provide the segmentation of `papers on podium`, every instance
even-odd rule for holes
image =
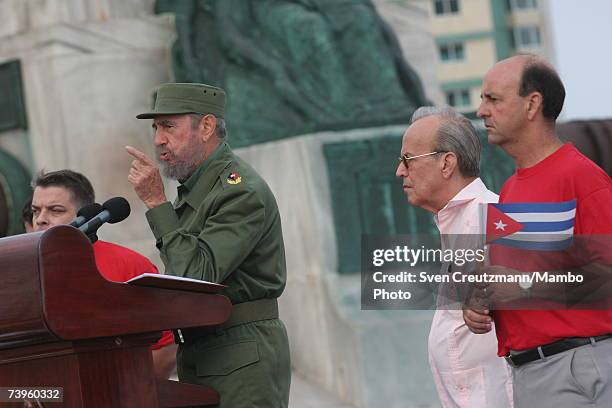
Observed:
[[[206,281],[169,275],[145,273],[129,280],[125,283],[133,285],[178,290],[207,293],[218,293],[228,286]]]

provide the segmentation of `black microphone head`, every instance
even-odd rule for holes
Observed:
[[[103,211],[103,206],[97,203],[93,203],[84,206],[77,212],[77,216],[81,216],[85,218],[85,221],[88,221]]]
[[[129,203],[125,198],[121,197],[115,197],[110,199],[103,203],[103,208],[109,212],[110,216],[108,223],[116,223],[122,221],[127,218],[130,214],[131,209]]]

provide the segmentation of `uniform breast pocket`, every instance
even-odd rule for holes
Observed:
[[[197,357],[196,374],[201,377],[208,376],[226,376],[242,368],[249,366],[258,362],[260,359],[256,341],[244,341],[242,342],[220,345],[210,348],[198,350]]]

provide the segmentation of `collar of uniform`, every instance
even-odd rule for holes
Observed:
[[[180,184],[177,188],[178,195],[174,207],[179,208],[185,203],[189,204],[192,208],[196,209],[201,202],[202,198],[209,192],[221,173],[232,162],[231,151],[227,143],[223,141],[215,150],[195,171],[186,181]]]

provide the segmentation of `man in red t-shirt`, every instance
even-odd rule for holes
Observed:
[[[32,200],[32,223],[34,231],[42,231],[56,225],[69,224],[77,215],[78,209],[95,201],[94,189],[88,179],[82,174],[69,170],[60,170],[39,175],[32,183],[34,190]],[[109,281],[124,282],[143,273],[158,273],[157,268],[145,257],[127,248],[107,242],[96,240],[93,246],[96,265],[101,275]],[[164,331],[161,339],[151,347],[156,375],[160,378],[168,378],[174,369],[175,365],[176,346],[171,331]]]
[[[485,76],[478,116],[483,118],[489,142],[498,145],[516,161],[517,171],[505,184],[500,194],[500,203],[557,203],[576,200],[574,241],[612,232],[612,182],[609,176],[570,144],[563,144],[555,134],[555,122],[562,108],[565,95],[564,87],[557,73],[545,60],[531,55],[519,55],[497,63]],[[612,407],[612,332],[612,312],[606,309],[594,310],[561,310],[553,308],[534,310],[485,310],[467,306],[464,312],[464,320],[473,333],[485,333],[491,330],[491,320],[495,320],[499,354],[506,357],[513,368],[514,400],[516,407]],[[484,268],[484,272],[496,273],[522,270],[528,261],[524,256],[509,256],[510,251],[492,251],[491,260],[494,266]],[[551,288],[541,285],[527,288],[516,286],[491,285],[492,298],[505,296],[504,300],[516,300],[524,296],[534,299]],[[599,250],[597,261],[603,262],[603,271],[610,271],[612,252],[604,240],[603,250]]]

